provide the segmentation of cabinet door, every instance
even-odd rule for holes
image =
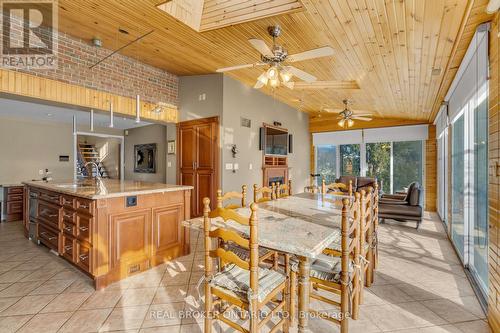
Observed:
[[[153,209],[153,256],[165,259],[169,259],[180,254],[182,250],[183,238],[183,229],[181,224],[183,215],[183,205],[177,205],[175,206]]]
[[[192,186],[196,189],[195,165],[196,157],[196,130],[192,127],[186,127],[180,126],[178,129],[178,142],[179,148],[178,155],[179,153],[178,161],[179,165],[178,180],[178,184],[183,185],[188,185]],[[196,195],[194,195],[195,189],[191,198],[191,213],[193,216],[197,216],[196,205]]]

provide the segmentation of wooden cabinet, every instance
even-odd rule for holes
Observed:
[[[4,206],[6,218],[7,222],[23,220],[23,207],[24,193],[23,195],[24,190],[23,186],[12,186],[4,188]]]
[[[220,154],[219,141],[219,121],[218,117],[212,117],[178,123],[178,152],[177,156],[178,160],[178,176],[177,183],[183,185],[190,185],[194,187],[191,197],[191,215],[194,217],[202,215],[203,209],[203,198],[208,196],[213,204],[215,201],[215,195],[217,190],[220,186],[219,182],[220,164],[219,158]]]
[[[56,251],[64,258],[94,278],[97,290],[111,283],[140,272],[182,255],[189,253],[189,230],[182,226],[182,221],[190,217],[190,190],[145,194],[136,196],[136,205],[129,207],[125,196],[93,200],[71,196],[28,185],[26,193],[31,197],[26,208],[27,212],[32,211],[35,206],[37,211],[27,214],[37,225],[37,236],[40,243]]]

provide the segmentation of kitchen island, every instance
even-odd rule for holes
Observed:
[[[180,223],[190,217],[190,197],[192,187],[135,181],[124,181],[104,179],[57,182],[24,182],[25,208],[24,223],[26,234],[43,244],[81,269],[94,279],[96,289],[101,289],[112,283],[178,257],[189,253],[189,231]]]

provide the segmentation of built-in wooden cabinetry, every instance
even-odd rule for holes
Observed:
[[[177,123],[177,136],[178,148],[177,161],[178,169],[177,178],[177,183],[183,185],[189,185],[194,187],[193,194],[191,198],[191,215],[194,217],[201,216],[203,212],[203,197],[209,197],[214,203],[217,189],[219,188],[219,158],[220,154],[219,139],[219,117],[206,118]]]
[[[4,202],[5,220],[8,222],[15,221],[19,221],[23,219],[23,202],[24,198],[23,191],[23,186],[4,186]]]
[[[133,196],[134,205],[127,204],[127,196],[98,199],[86,199],[31,186],[27,186],[26,193],[30,199],[26,208],[28,217],[25,221],[28,230],[29,221],[36,223],[38,241],[75,265],[94,278],[97,290],[113,282],[143,271],[167,261],[189,253],[189,231],[180,223],[190,217],[190,190],[183,190],[144,194]],[[36,208],[36,212],[30,211],[30,205]]]

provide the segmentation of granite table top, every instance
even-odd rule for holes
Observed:
[[[305,193],[259,204],[259,208],[257,212],[259,245],[270,249],[315,259],[328,246],[333,243],[341,243],[341,218],[342,196],[328,196],[328,200],[324,200],[325,196]],[[225,226],[241,233],[248,237],[249,233],[249,227],[241,225],[233,221],[225,222],[221,219],[212,219],[211,223],[214,228]],[[183,225],[194,229],[203,230],[203,217],[183,221]],[[250,208],[237,208],[236,212],[246,217],[250,216]]]
[[[139,181],[134,181],[128,180],[122,181],[114,179],[102,179],[98,180],[92,179],[88,180],[47,182],[39,181],[31,181],[23,182],[23,184],[60,193],[91,199],[100,199],[145,194],[171,192],[175,191],[190,190],[194,187],[191,186],[177,185]]]

